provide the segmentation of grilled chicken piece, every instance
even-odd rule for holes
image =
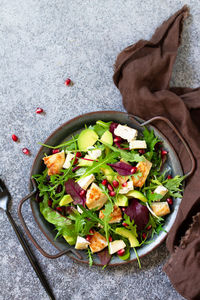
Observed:
[[[103,207],[103,205],[107,202],[108,198],[107,197],[102,191],[97,184],[93,183],[92,184],[88,191],[87,190],[86,199],[86,204],[89,209],[93,209],[96,208],[98,210]]]
[[[108,244],[106,238],[99,233],[97,232],[95,232],[92,237],[90,241],[90,245],[89,246],[92,252],[93,253],[94,253],[98,252],[102,250],[106,247],[108,246]]]
[[[44,162],[48,169],[48,175],[50,175],[59,174],[61,169],[62,169],[63,165],[65,161],[65,156],[64,151],[57,153],[43,158]]]
[[[133,176],[132,175],[133,185],[136,187],[142,187],[144,184],[146,180],[152,166],[152,163],[149,161],[145,159],[145,161],[143,161],[139,162],[136,166],[138,171],[142,173],[141,178],[139,175],[137,178]]]
[[[155,202],[157,203],[152,203],[151,206],[152,211],[159,217],[165,216],[166,215],[170,213],[170,209],[168,203],[166,202]]]
[[[110,216],[111,216],[111,218],[109,222],[110,224],[115,223],[117,223],[121,221],[122,219],[122,213],[120,208],[116,205],[115,204],[113,211]],[[99,218],[102,219],[104,218],[103,210],[102,209],[99,213]]]

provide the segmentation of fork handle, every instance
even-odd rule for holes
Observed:
[[[19,241],[25,252],[30,262],[40,281],[48,295],[49,295],[50,299],[55,300],[55,298],[48,284],[46,279],[45,279],[44,275],[41,270],[35,257],[30,249],[21,232],[11,215],[9,211],[6,211],[6,213],[11,224],[17,236]]]

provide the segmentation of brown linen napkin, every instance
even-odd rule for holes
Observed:
[[[166,117],[178,128],[190,147],[196,159],[196,168],[194,173],[187,181],[182,201],[174,224],[168,235],[166,243],[171,256],[165,265],[164,270],[179,293],[188,299],[200,299],[200,212],[200,170],[200,88],[196,89],[182,88],[170,88],[169,85],[173,66],[177,53],[178,48],[180,44],[183,22],[189,13],[188,7],[184,6],[157,29],[150,41],[141,40],[123,50],[118,56],[115,65],[115,70],[113,78],[114,82],[122,94],[124,106],[127,112],[147,120],[152,117],[157,116],[162,116]],[[171,130],[161,121],[157,121],[156,125],[170,141],[174,147],[180,159],[185,172],[189,171],[190,167],[190,160],[183,146],[180,141]]]

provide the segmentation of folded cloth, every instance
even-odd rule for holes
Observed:
[[[196,159],[196,169],[192,176],[187,180],[183,198],[174,224],[168,235],[166,243],[171,256],[165,265],[164,269],[174,286],[181,295],[188,299],[200,299],[200,187],[200,88],[195,89],[185,88],[170,88],[169,85],[173,66],[181,40],[183,22],[189,14],[188,6],[185,6],[173,15],[158,28],[150,41],[141,40],[123,50],[116,59],[115,68],[113,79],[115,84],[119,89],[123,98],[123,103],[127,112],[138,116],[146,120],[155,116],[163,116],[168,118],[179,130],[191,149]],[[190,169],[190,161],[188,155],[180,141],[171,130],[161,120],[154,123],[173,145],[180,160],[185,173]]]

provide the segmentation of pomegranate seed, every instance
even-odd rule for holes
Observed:
[[[51,207],[53,202],[50,198],[48,201],[48,206]]]
[[[87,234],[86,239],[89,243],[92,237],[92,235],[88,235]]]
[[[115,142],[115,145],[119,148],[121,148],[121,144],[119,142]]]
[[[170,206],[171,205],[173,204],[173,199],[171,198],[167,198],[167,200],[166,200]]]
[[[102,182],[102,185],[107,186],[108,182],[105,178]]]
[[[107,186],[109,191],[113,191],[113,188],[111,184],[108,184]]]
[[[56,207],[56,209],[58,212],[62,212],[63,211],[62,207]]]
[[[128,224],[124,222],[123,221],[122,226],[127,227],[128,225]]]
[[[172,177],[173,176],[169,175],[168,174],[167,179],[172,179]]]
[[[82,156],[82,153],[81,152],[77,152],[76,155],[77,159],[78,158]]]
[[[71,79],[69,78],[68,77],[65,81],[65,85],[68,86],[71,84]]]
[[[127,186],[127,182],[123,182],[125,183],[122,183],[122,187],[126,187]]]
[[[131,173],[134,174],[137,172],[137,167],[136,166],[131,169]]]
[[[52,152],[52,154],[56,154],[57,153],[61,151],[58,149],[53,149]]]
[[[80,166],[75,166],[72,170],[72,172],[74,172],[80,168]]]
[[[147,233],[143,233],[142,236],[143,240],[145,240],[147,235],[145,234]]]
[[[145,154],[145,150],[144,149],[141,149],[137,151],[140,153],[138,154],[142,154],[141,155]]]
[[[126,209],[125,207],[122,207],[122,208],[123,213]]]
[[[94,234],[94,230],[92,229],[90,229],[89,232],[90,234]]]
[[[125,253],[125,249],[121,249],[117,251],[117,253],[119,256],[123,256]]]
[[[113,197],[116,195],[115,191],[110,191],[109,194],[112,198]]]
[[[39,114],[43,113],[43,109],[38,107],[36,110],[36,113]]]
[[[23,148],[22,151],[25,155],[29,155],[30,153],[30,152],[27,148]]]
[[[78,162],[78,158],[76,157],[73,162],[73,165],[76,165]]]
[[[18,137],[14,134],[12,136],[12,140],[16,142],[18,141]]]
[[[109,238],[109,242],[112,242],[112,237],[110,236]]]
[[[161,155],[162,157],[168,154],[169,153],[165,150],[161,150]]]
[[[150,230],[152,227],[152,225],[149,225],[147,228],[147,230]]]
[[[84,190],[85,189],[81,190],[79,194],[81,197],[85,196],[86,191]]]
[[[118,136],[114,138],[114,143],[117,143],[122,141],[121,137],[118,137]]]
[[[109,131],[113,134],[114,134],[114,130],[118,127],[119,123],[112,122],[110,125]]]
[[[115,188],[117,188],[119,186],[119,182],[117,180],[113,180],[113,182],[112,183]]]

